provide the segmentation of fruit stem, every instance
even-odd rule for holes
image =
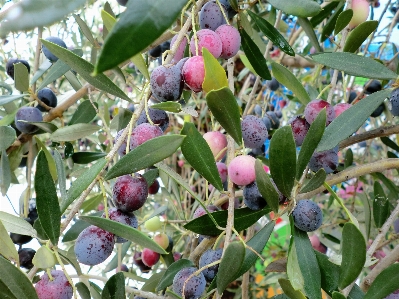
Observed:
[[[245,248],[251,251],[259,257],[262,261],[263,262],[266,260],[255,250],[251,247],[247,245],[243,239],[242,238],[240,234],[233,228],[232,229],[236,234],[238,238],[239,238],[241,242],[244,246]]]
[[[106,219],[109,219],[108,206],[108,204],[106,192],[104,186],[104,182],[102,178],[99,178],[99,184],[102,192],[104,203],[104,210]]]
[[[27,163],[27,186],[24,201],[24,217],[27,218],[29,213],[29,201],[31,194],[31,178],[33,159],[33,146],[32,137],[30,137],[29,142],[29,147]]]
[[[116,244],[117,250],[117,254],[118,262],[116,272],[120,272],[121,271],[122,257],[122,243],[118,243]]]
[[[317,99],[321,99],[321,97],[327,89],[332,87],[331,83],[330,85],[329,83],[327,86],[322,89],[322,91],[318,94]]]
[[[217,238],[213,246],[213,250],[216,250],[218,248],[219,244],[219,243],[221,239],[225,234],[225,231],[223,231]]]
[[[46,272],[48,276],[50,281],[53,281],[54,279],[51,274],[51,270],[52,269],[48,268],[47,267]]]
[[[195,46],[196,56],[200,55],[198,53],[198,41],[197,32],[195,28],[195,6],[193,6],[192,11],[192,16],[191,14],[192,20],[192,25],[193,35],[195,43]]]
[[[75,286],[71,278],[67,272],[58,252],[58,250],[56,246],[55,246],[52,248],[57,260],[63,271],[65,275],[73,290],[74,298],[77,299],[77,291]],[[49,269],[47,269],[47,272],[49,276],[51,275]]]
[[[219,0],[216,0],[217,4],[218,4],[221,11],[226,22],[226,24],[229,24],[229,20],[227,16],[224,8],[221,4]]]

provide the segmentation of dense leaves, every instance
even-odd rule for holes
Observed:
[[[0,207],[0,297],[14,299],[39,298],[41,285],[50,293],[60,276],[67,296],[88,299],[181,297],[180,285],[186,284],[189,299],[212,296],[244,298],[317,299],[324,297],[322,290],[332,299],[384,299],[397,289],[398,273],[395,256],[398,244],[399,219],[390,213],[397,210],[399,154],[397,119],[399,103],[397,47],[394,43],[397,31],[394,18],[384,27],[387,18],[396,14],[397,4],[363,0],[349,1],[277,0],[243,1],[231,0],[163,1],[133,0],[61,1],[7,1],[0,12],[0,34],[3,39],[0,61]],[[202,272],[217,271],[194,285],[180,277],[181,273],[197,273],[215,249],[217,254],[210,269]],[[308,234],[306,226],[295,225],[289,215],[301,213],[321,226]],[[367,255],[367,244],[373,244],[373,256]],[[213,44],[203,38],[206,31],[212,36]],[[42,109],[41,102],[49,103],[50,109]],[[313,208],[299,211],[307,203]]]

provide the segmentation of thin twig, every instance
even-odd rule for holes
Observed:
[[[247,104],[243,113],[243,117],[247,115],[251,106],[251,103],[254,97],[256,91],[260,82],[260,76],[258,75],[253,86],[253,88],[250,94],[248,99]],[[264,57],[267,58],[273,45],[273,41],[269,40],[265,50]],[[278,28],[282,15],[282,12],[283,11],[279,10],[274,26],[276,28]]]
[[[106,157],[108,161],[101,172],[97,177],[88,187],[75,202],[72,208],[61,225],[61,232],[63,232],[71,221],[75,215],[79,210],[86,197],[88,196],[100,177],[103,175],[104,171],[109,165],[116,154],[118,149],[122,144],[129,130],[127,126],[115,145],[110,152]],[[136,121],[143,110],[144,106],[144,101],[148,101],[145,97],[140,103],[140,104],[136,109],[132,116],[131,122],[136,122]]]
[[[164,64],[167,64],[171,62],[179,46],[189,29],[192,24],[192,19],[190,16],[186,21],[184,25],[179,32],[177,36],[176,40],[166,58]],[[196,16],[202,7],[206,0],[199,0],[196,4],[196,5],[193,12],[194,12],[195,17]]]
[[[397,245],[391,252],[378,262],[374,268],[371,271],[363,280],[361,287],[364,291],[367,291],[370,286],[377,276],[385,269],[389,266],[396,262],[399,258],[399,245]]]
[[[331,103],[334,93],[336,87],[339,70],[335,69],[331,80],[331,88],[328,95],[327,100],[328,103]],[[339,46],[337,50],[339,52],[343,52],[344,46],[348,35],[350,30],[349,24],[343,29]],[[352,5],[352,0],[347,0],[346,10],[351,9]]]
[[[43,29],[43,27],[38,27],[38,35],[36,47],[35,57],[34,64],[34,68],[33,73],[36,73],[39,67],[40,56],[41,46],[41,41]],[[32,90],[34,94],[36,91],[36,82],[32,85]]]
[[[342,141],[339,145],[339,149],[340,151],[345,148],[354,144],[359,143],[366,140],[373,139],[377,137],[382,137],[389,136],[395,134],[399,134],[399,125],[392,125],[394,126],[385,127],[381,127],[376,129],[352,136]]]
[[[327,176],[326,183],[331,186],[344,182],[357,177],[372,173],[384,171],[390,169],[399,169],[399,158],[387,158],[389,159],[384,159],[370,163],[349,168],[342,171],[337,174]],[[325,190],[324,185],[314,190],[306,193],[302,193],[298,194],[297,199],[300,200],[304,199],[308,199],[316,195]]]
[[[212,237],[210,238],[204,238],[200,244],[196,247],[194,251],[192,251],[189,257],[190,260],[193,261],[194,264],[197,264],[200,257],[207,249],[211,248],[215,241],[216,241],[217,237]]]

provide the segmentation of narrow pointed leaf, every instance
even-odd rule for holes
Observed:
[[[62,240],[63,243],[72,241],[76,240],[79,234],[86,228],[90,226],[90,224],[82,220],[77,220],[65,234]],[[99,215],[102,215],[102,211],[101,214]]]
[[[279,129],[274,133],[270,143],[269,156],[270,154],[270,169],[271,175],[277,187],[283,194],[289,198],[291,196],[291,192],[294,185],[296,170],[296,148],[291,126],[286,126]]]
[[[346,297],[342,294],[339,292],[335,291],[334,293],[333,291],[332,298],[333,299],[345,299],[348,297]]]
[[[22,98],[28,95],[26,94],[22,94],[18,95],[4,95],[0,96],[0,105],[2,106],[9,103]],[[0,124],[3,125],[8,125],[6,124]]]
[[[5,16],[6,19],[12,20],[17,16],[18,21],[1,22],[3,23],[0,30],[0,36],[4,36],[10,32],[27,31],[37,27],[50,25],[60,20],[64,19],[65,16],[82,6],[87,2],[83,0],[65,1],[61,2],[57,0],[43,0],[27,1],[25,0],[14,6],[8,12]]]
[[[344,167],[347,168],[352,166],[353,164],[353,153],[351,149],[349,147],[345,153]]]
[[[227,287],[229,283],[233,281],[237,273],[239,272],[244,260],[245,256],[245,248],[242,242],[231,242],[228,246],[223,255],[221,262],[219,266],[217,278],[217,289],[219,294],[222,294]]]
[[[82,299],[91,299],[91,297],[90,292],[87,286],[82,282],[77,282],[75,286],[79,294]]]
[[[306,193],[316,189],[322,185],[325,181],[327,176],[325,171],[322,167],[320,170],[316,172],[316,173],[305,186],[302,187],[300,191],[302,193]]]
[[[125,278],[123,272],[119,272],[114,275],[110,277],[105,285],[103,290],[102,293],[102,299],[108,299],[125,298]]]
[[[375,278],[364,298],[365,299],[382,299],[386,297],[390,294],[398,289],[399,273],[399,264],[397,263],[391,265],[385,269]]]
[[[158,284],[156,288],[156,291],[161,291],[165,289],[169,286],[172,285],[174,277],[177,273],[179,271],[184,268],[190,267],[194,266],[193,262],[187,259],[180,259],[170,265],[162,277]]]
[[[314,121],[311,125],[308,132],[305,137],[298,156],[298,160],[296,178],[298,180],[300,179],[303,173],[320,141],[323,135],[325,129],[326,119],[326,111],[324,107],[318,115]]]
[[[138,54],[142,51],[160,36],[165,31],[169,28],[179,15],[188,1],[186,0],[167,0],[161,6],[157,2],[141,0],[131,1],[127,3],[127,9],[121,15],[118,21],[108,34],[96,66],[95,73],[98,74],[104,71],[112,68],[116,66],[120,63]]]
[[[151,106],[152,109],[156,109],[177,113],[181,112],[182,110],[181,104],[176,102],[161,102],[163,103],[158,103]]]
[[[289,280],[280,278],[278,281],[285,294],[289,296],[289,298],[294,299],[306,299],[306,298],[302,292],[298,290],[295,290],[291,284],[291,283]]]
[[[247,58],[258,75],[264,79],[271,80],[271,76],[265,58],[255,43],[245,30],[242,28],[239,30],[241,38],[241,45]]]
[[[56,259],[54,254],[46,245],[42,245],[36,252],[32,260],[33,265],[34,265],[39,268],[43,269],[52,268],[56,263]]]
[[[144,291],[149,292],[153,292],[155,293],[156,286],[157,286],[160,280],[164,274],[165,270],[161,270],[163,271],[154,274],[148,279],[142,287],[141,290]]]
[[[271,63],[273,76],[283,85],[287,87],[288,89],[292,91],[302,104],[305,105],[310,102],[310,98],[308,94],[303,86],[298,80],[294,74],[286,68],[278,63],[273,62]]]
[[[154,241],[138,230],[128,225],[122,224],[105,218],[93,216],[80,216],[80,219],[89,223],[97,226],[116,235],[131,241],[144,248],[148,248],[154,251],[163,254],[168,253]]]
[[[38,299],[38,297],[34,287],[33,287],[32,283],[28,278],[26,274],[21,271],[16,267],[0,255],[0,298],[25,299]],[[11,293],[13,297],[10,297]]]
[[[328,256],[325,255],[317,251],[314,251],[316,255],[317,260],[321,273],[321,287],[330,297],[334,291],[338,291],[338,286],[340,266],[330,262]],[[352,289],[348,296],[348,299],[363,299],[364,295],[359,286],[355,284]]]
[[[280,9],[286,13],[289,14],[296,16],[303,17],[309,17],[317,15],[321,10],[321,9],[320,5],[313,1],[309,0],[298,0],[294,1],[288,0],[269,0],[268,2],[274,7],[277,9]]]
[[[53,180],[57,180],[57,174],[56,165],[52,155],[50,153],[46,147],[40,139],[36,136],[35,135],[35,139],[38,146],[38,149],[43,151],[46,157],[46,159],[48,163],[49,170]]]
[[[350,223],[346,223],[343,229],[341,246],[342,244],[342,261],[340,269],[339,286],[340,289],[343,289],[357,279],[363,268],[364,264],[366,260],[366,243],[364,238],[362,234],[359,230],[354,224]]]
[[[389,203],[388,198],[385,194],[384,190],[379,182],[375,181],[374,184],[374,193],[373,208],[373,212],[374,222],[377,228],[381,228],[384,223],[389,216]]]
[[[376,177],[380,180],[381,180],[384,185],[388,188],[389,192],[393,194],[396,198],[397,197],[399,196],[399,192],[398,188],[394,182],[386,177],[385,175],[379,172],[372,174]]]
[[[242,141],[242,136],[239,105],[238,107],[237,101],[233,94],[229,88],[225,87],[225,88],[210,91],[206,96],[207,104],[212,113],[216,119],[226,131],[227,133],[231,135],[234,140],[240,145]]]
[[[387,146],[398,152],[399,152],[399,147],[397,143],[396,143],[388,137],[382,137],[380,138],[383,143]]]
[[[304,280],[303,275],[299,266],[298,257],[295,244],[292,239],[290,243],[287,261],[287,275],[292,285],[295,290],[302,290],[304,286]]]
[[[39,90],[45,87],[68,72],[71,68],[71,67],[59,59],[54,63],[52,65],[45,77],[38,88],[38,90]],[[74,49],[71,51],[80,57],[84,56],[83,55],[83,53],[82,49]]]
[[[360,196],[360,198],[363,204],[364,210],[365,234],[365,238],[368,239],[369,239],[370,235],[371,225],[372,221],[371,218],[372,211],[371,213],[371,204],[369,200],[368,196]]]
[[[246,244],[258,253],[261,254],[266,245],[275,226],[275,222],[273,220],[267,224],[246,243]],[[256,262],[259,257],[250,249],[246,248],[245,251],[245,257],[240,270],[236,276],[236,279],[242,275],[251,269],[251,268]]]
[[[159,171],[156,167],[155,169],[151,169],[147,171],[142,175],[145,179],[147,182],[148,186],[151,186],[154,182],[159,176]]]
[[[150,76],[148,70],[148,68],[144,59],[141,53],[138,54],[131,58],[131,60],[137,68],[144,76],[147,80],[150,80]]]
[[[78,108],[77,108],[72,117],[69,123],[69,126],[74,124],[83,123],[89,123],[95,118],[97,114],[96,109],[98,109],[98,105],[97,103],[92,103],[91,101],[87,100],[79,104]],[[93,107],[93,104],[94,104],[96,108]]]
[[[36,204],[38,213],[42,227],[54,246],[57,245],[60,233],[61,212],[59,207],[56,189],[51,176],[46,157],[44,152],[40,151],[37,158],[35,178]]]
[[[238,1],[236,0],[228,0],[228,1],[233,9],[236,11],[240,10],[239,9],[238,5]]]
[[[320,269],[321,275],[321,286],[324,291],[331,296],[332,292],[338,289],[339,273],[340,267],[337,265],[331,262],[327,256],[317,251],[314,251],[316,255],[317,261]]]
[[[75,20],[78,24],[82,32],[89,41],[93,46],[96,46],[96,42],[92,34],[91,30],[87,24],[81,19],[79,15],[73,14],[73,16]]]
[[[386,98],[390,96],[391,90],[383,90],[370,95],[365,98],[342,113],[326,128],[322,138],[316,150],[318,152],[328,150],[333,148],[339,144],[343,140],[350,136],[360,128],[371,114]]]
[[[216,58],[204,47],[202,50],[204,60],[205,74],[204,83],[203,81],[202,87],[205,92],[208,92],[212,90],[218,90],[225,87],[228,87],[228,83],[225,70],[220,64]]]
[[[87,61],[70,51],[66,49],[48,41],[42,39],[42,43],[55,55],[61,60],[68,65],[74,70],[80,74],[87,82],[91,84],[95,87],[101,90],[126,100],[130,101],[129,97],[114,83],[106,76],[104,74],[100,74],[94,77],[90,74],[94,71],[94,67],[91,63]]]
[[[249,208],[245,208],[241,209],[234,209],[234,227],[237,231],[241,231],[247,228],[258,221],[262,216],[267,214],[271,211],[270,208],[267,208],[257,211],[250,210]],[[210,219],[209,215],[204,215],[197,218],[184,225],[184,229],[185,228],[189,230],[198,234],[211,235],[219,235],[222,231],[217,228],[214,222]],[[217,223],[220,227],[226,227],[227,223],[227,211],[219,211],[211,213],[213,217]]]
[[[298,262],[304,281],[304,288],[305,292],[309,299],[316,299],[321,298],[321,276],[320,271],[315,254],[307,233],[298,229],[292,224],[293,234],[296,251],[298,257]]]
[[[53,156],[56,167],[58,180],[59,189],[61,194],[61,199],[64,200],[65,200],[66,196],[66,182],[65,167],[64,163],[60,154],[56,149]]]
[[[32,124],[38,127],[42,130],[46,132],[51,134],[52,133],[58,129],[58,127],[52,123],[44,122],[28,122],[26,123]]]
[[[16,138],[16,132],[12,127],[4,126],[0,126],[0,141],[1,139],[0,146],[0,151],[6,150],[8,147],[12,145]]]
[[[279,195],[271,182],[271,181],[268,175],[265,171],[263,167],[263,163],[258,159],[257,158],[255,165],[256,177],[256,181],[259,191],[264,199],[265,199],[268,205],[273,211],[277,213],[278,212],[279,204]]]
[[[102,10],[101,12],[101,16],[105,27],[108,31],[111,31],[116,22],[115,16],[112,15],[108,12],[106,10]]]
[[[10,163],[7,154],[5,150],[2,150],[1,158],[0,163],[0,190],[2,195],[5,196],[8,190],[11,183],[12,174],[10,166]]]
[[[32,226],[32,225],[22,218],[20,217],[15,216],[5,212],[0,211],[0,220],[8,232],[30,236],[33,238],[37,237],[36,236],[36,231]]]
[[[19,256],[15,246],[13,242],[10,237],[10,236],[2,222],[0,220],[0,245],[1,243],[0,250],[0,255],[1,255],[5,258],[11,261],[17,262],[19,265]]]
[[[93,298],[94,299],[102,299],[101,294],[102,289],[97,285],[91,281],[89,281],[90,287],[90,293]]]
[[[243,10],[238,13],[240,22],[239,23],[239,27],[242,27],[243,29],[250,37],[259,49],[261,53],[265,53],[266,49],[266,45],[265,43],[262,39],[257,31],[252,27],[251,23],[248,19],[248,15]]]
[[[314,54],[310,57],[316,62],[323,65],[345,72],[346,74],[373,79],[387,80],[396,79],[397,74],[392,71],[384,65],[369,57],[360,56],[352,53],[344,52],[333,52],[335,53],[330,53]]]
[[[149,140],[132,150],[118,161],[108,172],[105,178],[107,180],[127,174],[130,174],[143,169],[163,160],[177,151],[186,136],[178,135],[165,135],[167,136],[162,136]]]
[[[323,52],[323,50],[320,45],[318,41],[318,39],[311,23],[307,18],[299,17],[298,18],[298,22],[301,27],[302,27],[306,34],[309,38],[311,44],[315,49],[318,52]]]
[[[339,2],[338,6],[335,10],[333,14],[331,16],[327,21],[325,25],[322,29],[322,33],[320,37],[321,42],[323,42],[332,35],[335,28],[335,26],[337,22],[337,20],[341,12],[343,11],[345,2]]]
[[[314,17],[310,18],[310,21],[313,27],[314,28],[327,18],[332,12],[332,11],[341,3],[337,1],[333,1],[324,6],[322,10],[316,15]]]
[[[186,136],[183,141],[181,145],[181,149],[183,154],[186,159],[195,170],[200,174],[210,183],[219,190],[223,190],[223,186],[216,164],[214,157],[210,148],[208,144],[199,132],[193,123],[185,122],[183,127],[181,131],[181,134]]]
[[[88,124],[82,123],[77,123],[79,124],[74,124],[69,126],[63,127],[60,128],[50,135],[50,139],[53,141],[57,142],[62,141],[74,141],[74,140],[86,137],[96,132],[101,129],[101,127],[97,125]]]
[[[30,81],[30,85],[34,84],[52,65],[52,64],[49,60],[45,60],[39,67],[39,68],[35,73],[31,79]]]
[[[353,16],[353,10],[351,9],[347,9],[339,14],[335,24],[334,34],[336,35],[339,33],[348,25],[351,20]]]
[[[80,196],[82,192],[86,190],[89,185],[94,181],[97,176],[101,171],[107,162],[104,158],[89,168],[73,182],[67,193],[66,199],[62,201],[61,206],[61,211],[64,212],[67,208],[74,200]]]
[[[259,28],[265,35],[267,38],[273,42],[273,44],[280,48],[282,51],[291,56],[295,56],[295,52],[294,51],[286,40],[273,25],[272,25],[267,21],[261,17],[249,10],[247,10],[247,12],[251,18]]]
[[[79,153],[74,153],[72,156],[74,163],[79,164],[87,164],[97,160],[106,156],[106,153],[100,152],[77,152]]]
[[[21,92],[26,92],[29,88],[29,75],[27,67],[23,64],[21,63],[17,63],[15,64],[14,65],[14,74],[15,88]]]
[[[344,50],[346,52],[350,52],[354,53],[363,43],[373,31],[377,29],[379,22],[375,20],[370,20],[372,21],[367,21],[360,24],[354,29],[352,30],[347,39],[345,43]]]

